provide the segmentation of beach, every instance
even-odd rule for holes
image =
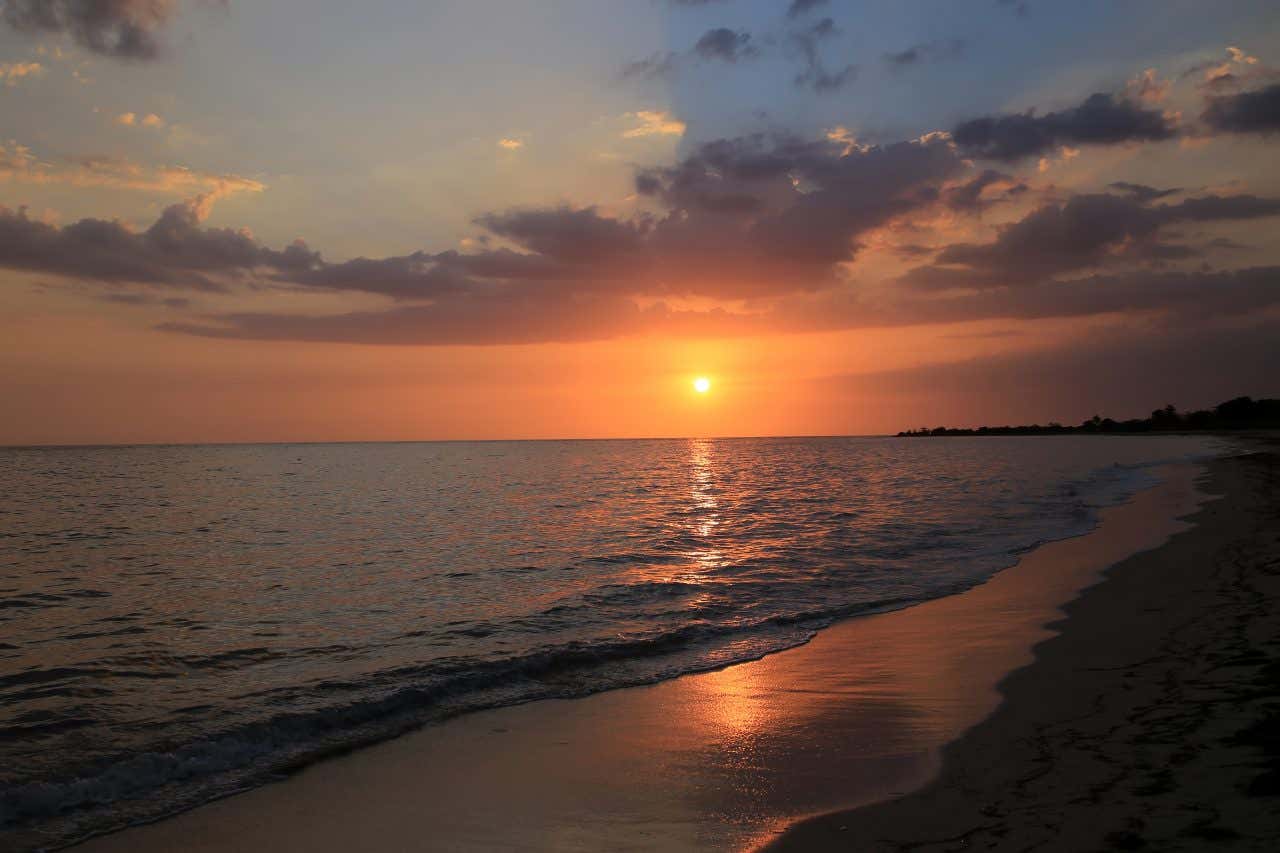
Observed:
[[[981,587],[887,614],[850,619],[822,632],[807,645],[716,671],[571,700],[549,700],[471,714],[303,770],[281,782],[76,847],[80,850],[557,850],[895,849],[943,839],[938,849],[972,849],[977,839],[1013,849],[1052,842],[1061,831],[1087,834],[1061,841],[1064,850],[1182,838],[1190,850],[1210,838],[1266,838],[1266,801],[1240,793],[1264,771],[1248,736],[1236,739],[1266,704],[1255,681],[1265,662],[1258,638],[1246,641],[1240,631],[1265,633],[1265,563],[1275,542],[1260,540],[1268,512],[1274,513],[1274,458],[1266,453],[1214,461],[1196,489],[1202,469],[1189,463],[1162,469],[1163,483],[1103,512],[1093,533],[1043,545]],[[1072,809],[1087,809],[1089,820],[1072,820]]]
[[[1280,624],[1274,603],[1280,589],[1280,467],[1274,451],[1213,461],[1208,489],[1223,496],[1197,513],[1196,527],[1176,536],[1166,547],[1127,559],[1108,573],[1106,582],[1069,605],[1061,634],[1038,647],[1036,663],[1011,675],[1000,688],[1005,700],[998,711],[947,750],[941,776],[921,792],[872,807],[814,818],[789,830],[770,850],[879,849],[947,850],[998,849],[1272,849],[1280,835],[1280,773],[1276,764],[1277,642]]]
[[[792,828],[768,850],[898,850],[1273,849],[1280,832],[1280,774],[1276,748],[1280,617],[1274,605],[1280,586],[1280,458],[1269,451],[1212,462],[1207,489],[1222,496],[1195,515],[1196,526],[1160,549],[1127,559],[1109,571],[1107,581],[1068,606],[1062,633],[1037,648],[1035,665],[1017,671],[1000,686],[1005,699],[998,711],[947,750],[942,775],[919,793],[863,809],[821,816]]]
[[[1280,496],[1280,177],[1280,3],[844,3],[818,0],[429,1],[0,0],[0,73],[9,124],[0,148],[0,853],[442,851],[446,853],[1280,849]]]

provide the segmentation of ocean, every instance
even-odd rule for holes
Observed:
[[[1189,436],[1061,436],[941,439],[817,438],[18,448],[0,450],[0,843],[19,850],[48,848],[176,811],[278,778],[316,759],[468,711],[550,697],[571,697],[723,666],[801,644],[835,620],[913,605],[977,585],[1039,543],[1088,532],[1099,510],[1153,483],[1159,464],[1221,453],[1217,439]]]

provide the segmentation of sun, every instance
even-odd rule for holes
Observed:
[[[693,385],[694,389],[697,393],[704,394],[710,390],[711,386],[711,380],[705,377],[699,377],[693,380]]]

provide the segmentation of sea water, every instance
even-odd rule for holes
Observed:
[[[1219,453],[1216,440],[1182,435],[945,438],[818,438],[21,448],[0,449],[0,838],[6,848],[39,849],[156,817],[271,780],[317,758],[471,710],[550,697],[570,697],[731,664],[800,644],[837,619],[907,606],[978,585],[1039,542],[1085,533],[1099,509],[1150,485],[1157,464]]]

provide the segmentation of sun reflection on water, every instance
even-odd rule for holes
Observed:
[[[691,439],[689,443],[690,455],[690,508],[688,514],[691,520],[687,531],[693,546],[686,554],[692,562],[691,571],[682,580],[689,582],[704,582],[708,574],[725,565],[727,561],[724,552],[715,545],[715,535],[721,523],[721,514],[715,475],[714,443],[707,439]]]

